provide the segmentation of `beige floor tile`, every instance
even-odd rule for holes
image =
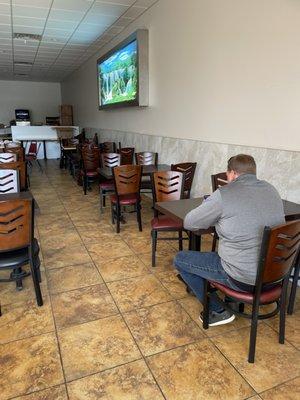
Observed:
[[[59,385],[61,386],[58,386],[47,389],[27,395],[21,396],[14,399],[15,400],[66,400],[68,399],[65,386],[63,385]]]
[[[125,319],[130,329],[142,352],[146,356],[160,352],[190,343],[204,337],[200,329],[177,302],[170,302],[140,309],[124,314]]]
[[[149,235],[149,238],[142,237],[128,238],[124,237],[124,239],[131,249],[137,254],[150,254],[152,250],[152,245],[151,238]],[[174,250],[170,245],[169,242],[163,241],[158,241],[157,248],[157,255],[167,255],[172,254],[170,255],[176,254]]]
[[[104,261],[96,265],[103,278],[106,282],[110,282],[122,279],[135,277],[140,275],[149,274],[150,272],[145,266],[139,258],[135,256],[129,256],[125,257],[122,257],[112,260],[107,261],[103,260]]]
[[[266,400],[293,400],[300,399],[300,377],[297,378],[289,381],[281,385],[260,394],[261,399]]]
[[[287,340],[296,347],[300,350],[300,310],[296,310],[292,315],[286,315],[286,320],[285,327],[286,325],[285,334],[285,339]],[[270,325],[271,326],[277,331],[279,330],[279,318],[278,316],[274,318],[266,320],[266,324]]]
[[[36,301],[35,291],[34,288],[31,276],[27,276],[23,281],[23,289],[20,291],[16,290],[16,282],[1,282],[0,287],[0,293],[1,305],[3,306],[8,304],[12,304],[21,303],[29,301]],[[45,274],[41,272],[42,279],[42,283],[40,285],[41,291],[43,297],[47,296],[48,292],[46,279]]]
[[[284,345],[278,343],[278,334],[271,328],[265,324],[261,323],[258,328],[255,363],[254,364],[248,363],[249,328],[244,328],[237,331],[232,331],[230,335],[219,336],[212,339],[216,345],[229,360],[253,387],[257,392],[261,392],[271,388],[276,385],[300,375],[300,352],[286,342]]]
[[[72,230],[68,231],[67,229],[67,231],[61,234],[51,235],[45,236],[41,238],[41,244],[43,252],[54,250],[58,250],[63,249],[67,247],[76,245],[81,243],[81,239],[79,235],[76,231],[77,230]]]
[[[42,250],[43,255],[44,259],[45,267],[49,269],[65,267],[66,266],[76,265],[91,262],[91,258],[83,245],[80,244],[72,246],[69,246],[63,249]]]
[[[24,339],[18,341],[0,345],[0,365],[3,372],[0,376],[0,391],[2,400],[14,397],[34,391],[40,390],[63,383],[63,377],[56,337],[53,333],[47,334]]]
[[[70,400],[80,400],[84,399],[95,400],[142,400],[155,400],[164,399],[151,374],[144,361],[140,360],[100,373],[68,383],[68,389]]]
[[[212,327],[203,331],[207,337],[213,337],[225,334],[226,336],[228,332],[245,327],[250,327],[250,323],[248,319],[243,318],[239,317],[235,317],[237,318],[231,323],[223,325]],[[191,317],[200,327],[202,330],[202,323],[199,319],[200,312],[202,311],[202,305],[195,296],[190,295],[178,301]]]
[[[149,268],[151,272],[155,273],[154,274],[166,271],[174,271],[173,261],[174,257],[175,256],[171,253],[163,255],[156,255],[156,266],[152,268],[152,261],[151,254],[144,254],[138,255],[147,268]]]
[[[188,294],[186,290],[186,285],[180,280],[177,278],[178,272],[175,270],[171,271],[170,271],[159,273],[156,275],[163,285],[175,299],[178,299],[183,298],[188,296]]]
[[[252,389],[248,384],[213,345],[208,339],[204,339],[199,342],[152,356],[147,359],[150,367],[167,400],[183,400],[207,399],[212,400],[216,399],[229,400],[244,399],[254,394]]]
[[[47,271],[47,275],[48,285],[50,293],[56,293],[70,290],[88,286],[104,282],[101,278],[97,269],[92,262],[87,264],[77,265],[61,268],[55,269],[51,269]]]
[[[77,324],[118,314],[118,310],[112,298],[104,284],[98,284],[100,285],[91,286],[60,293],[52,295],[52,303],[53,311],[57,327],[60,329],[68,326]]]
[[[0,344],[37,335],[54,331],[54,325],[49,298],[44,298],[44,303],[42,307],[37,306],[36,302],[32,301],[7,305],[2,307],[2,315],[0,318]]]
[[[122,312],[130,311],[136,308],[141,308],[168,301],[172,299],[166,290],[161,284],[153,275],[149,274],[149,275],[142,276],[109,283],[107,285],[119,307]]]
[[[101,226],[101,228],[91,229],[80,229],[80,234],[81,238],[85,244],[100,243],[103,241],[109,241],[118,242],[122,241],[122,240],[119,235],[114,232],[111,227],[112,226],[106,225],[108,226]]]
[[[103,241],[98,243],[88,244],[86,245],[90,255],[95,263],[100,264],[104,261],[121,257],[128,256],[134,256],[133,252],[124,241]]]
[[[125,324],[120,316],[115,316],[67,328],[58,332],[61,351],[66,378],[68,381],[80,378],[89,374],[98,372],[141,358],[140,353],[133,340]]]

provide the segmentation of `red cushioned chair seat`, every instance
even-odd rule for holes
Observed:
[[[139,196],[136,194],[130,194],[126,195],[120,195],[119,197],[119,201],[121,205],[131,205],[136,204],[139,199]],[[112,203],[116,203],[117,201],[117,196],[114,194],[110,196],[110,199]]]
[[[244,292],[236,291],[235,290],[216,282],[210,281],[211,285],[225,294],[239,301],[252,304],[254,299],[254,294],[248,292]],[[277,285],[272,288],[268,290],[262,292],[260,298],[260,304],[265,304],[270,303],[276,300],[280,297],[282,289],[281,285]]]
[[[89,177],[94,177],[98,176],[98,172],[96,171],[87,171],[85,174],[83,170],[82,169],[81,174],[81,175],[85,175],[84,174]]]
[[[114,182],[112,181],[103,181],[105,182],[101,182],[99,185],[101,189],[108,190],[114,190]]]
[[[182,223],[171,218],[164,216],[160,216],[162,217],[157,217],[152,219],[151,222],[152,229],[159,230],[179,230],[183,229],[183,227]]]

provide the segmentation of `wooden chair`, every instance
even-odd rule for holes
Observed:
[[[17,193],[20,191],[19,178],[19,173],[17,170],[3,169],[2,170],[0,166],[0,195],[12,193]]]
[[[82,156],[83,167],[81,171],[81,175],[83,180],[83,189],[85,196],[87,193],[87,189],[91,189],[89,185],[91,182],[99,179],[99,174],[98,169],[100,166],[100,155],[99,148],[95,146],[87,147],[83,146],[81,154]]]
[[[116,146],[115,142],[102,142],[104,143],[100,143],[100,151],[103,153],[116,153]]]
[[[135,148],[129,147],[125,148],[120,148],[118,151],[121,157],[121,165],[129,165],[133,164]]]
[[[290,275],[296,258],[300,248],[300,220],[296,220],[273,228],[265,227],[262,239],[262,242],[255,285],[248,291],[237,291],[219,283],[210,280],[205,282],[205,290],[203,316],[203,328],[208,330],[209,312],[209,305],[210,289],[214,288],[220,291],[228,297],[236,301],[250,304],[252,309],[250,314],[238,311],[230,307],[230,303],[225,303],[218,299],[224,308],[228,309],[235,314],[251,319],[250,343],[249,347],[248,362],[254,363],[258,320],[272,317],[280,311],[279,330],[279,342],[283,344],[285,336],[285,321],[287,290]],[[274,303],[276,302],[276,309],[266,314],[259,314],[259,306]]]
[[[111,194],[115,191],[114,182],[114,181],[110,179],[110,180],[106,179],[108,180],[104,180],[100,181],[99,187],[100,201],[100,210],[102,214],[103,212],[103,207],[105,207],[105,197]],[[116,153],[101,153],[101,167],[113,168],[120,165],[120,161],[121,157],[120,154]]]
[[[158,161],[158,153],[152,152],[137,152],[139,153],[135,153],[136,163],[138,165],[156,165],[157,167]]]
[[[19,178],[20,186],[20,190],[23,191],[27,190],[27,179],[26,162],[18,161],[14,161],[16,162],[12,162],[2,163],[0,165],[0,170],[15,170],[19,172]]]
[[[76,147],[78,143],[78,139],[61,138],[63,139],[60,139],[60,168],[69,168],[70,170],[70,163],[71,155],[76,152]]]
[[[25,149],[21,146],[17,146],[19,147],[6,147],[6,150],[4,150],[8,153],[16,154],[17,156],[17,160],[15,161],[25,161]]]
[[[0,164],[5,163],[12,162],[16,162],[17,160],[17,155],[12,153],[4,152],[5,153],[0,153]]]
[[[220,173],[216,173],[218,174],[211,175],[212,189],[213,192],[217,190],[218,188],[227,184],[228,183],[227,178],[226,172],[222,172]]]
[[[223,172],[212,175],[211,174],[212,190],[213,192],[217,190],[220,187],[224,186],[228,183],[227,178],[226,172]],[[217,234],[215,230],[213,234],[212,250],[213,252],[216,251],[216,247],[218,239],[219,239]]]
[[[34,238],[34,203],[32,198],[15,199],[13,198],[6,199],[2,196],[0,200],[0,270],[9,269],[13,271],[7,279],[2,278],[0,282],[16,281],[17,289],[22,290],[22,280],[30,274],[25,271],[23,271],[21,267],[29,263],[35,290],[36,298],[38,306],[43,305],[42,297],[39,283],[41,280],[40,272],[39,249],[38,243]]]
[[[196,162],[187,162],[183,163],[173,164],[171,166],[171,171],[175,171],[182,172],[184,175],[184,190],[183,188],[184,194],[184,198],[189,199],[190,197],[191,190],[194,177],[195,171],[197,164]]]
[[[158,153],[150,152],[137,152],[139,153],[135,153],[136,164],[144,166],[145,165],[156,165],[157,167],[158,161]],[[152,189],[152,184],[151,177],[147,176],[142,176],[141,189],[144,192],[148,193],[152,193],[153,187]]]
[[[25,160],[27,161],[30,166],[32,166],[34,161],[36,161],[39,167],[40,171],[44,171],[42,169],[42,167],[37,157],[41,144],[40,142],[39,144],[35,141],[31,141],[29,145],[29,148],[25,156]]]
[[[152,181],[154,202],[173,201],[183,199],[184,177],[183,173],[175,171],[160,171],[152,173]],[[179,244],[179,251],[182,250],[182,241],[185,240],[182,235],[183,231],[183,224],[169,217],[162,215],[162,216],[158,214],[157,210],[154,209],[154,217],[151,221],[151,225],[152,229],[151,233],[152,239],[152,267],[156,267],[156,256],[157,240],[178,240]],[[158,238],[158,232],[174,232],[178,232],[178,239],[173,237],[167,238]]]
[[[121,209],[122,206],[134,206],[134,209],[137,214],[137,220],[139,228],[139,231],[142,231],[141,208],[141,202],[140,193],[141,181],[142,167],[137,165],[124,165],[124,166],[113,167],[113,171],[115,190],[116,193],[110,196],[111,203],[112,221],[113,225],[116,221],[116,233],[120,233]]]

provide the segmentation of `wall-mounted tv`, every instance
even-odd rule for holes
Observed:
[[[98,91],[99,105],[99,109],[104,109],[127,106],[148,106],[148,30],[138,30],[103,56],[97,60]]]

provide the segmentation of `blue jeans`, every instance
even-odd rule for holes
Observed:
[[[210,279],[236,290],[241,290],[234,285],[223,268],[221,262],[219,255],[215,252],[182,251],[180,251],[176,256],[174,260],[174,264],[176,268],[185,282],[194,293],[201,303],[203,303],[204,293],[204,279]],[[218,303],[214,296],[210,296],[210,311],[220,312],[223,311],[223,307]]]

